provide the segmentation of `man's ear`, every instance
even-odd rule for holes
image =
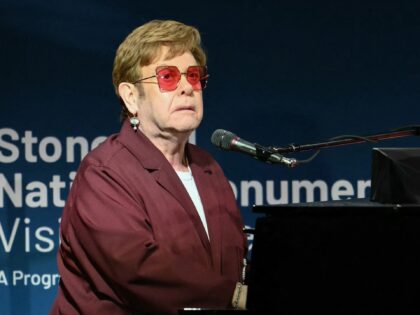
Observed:
[[[137,103],[139,95],[138,91],[134,85],[130,83],[124,82],[123,82],[119,84],[118,89],[119,94],[122,99],[123,100],[126,107],[131,114],[134,115],[138,112],[138,103]]]

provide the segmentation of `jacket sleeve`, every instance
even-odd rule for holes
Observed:
[[[127,314],[140,312],[146,314],[176,314],[177,309],[185,307],[229,307],[235,284],[233,280],[225,277],[209,268],[204,268],[200,259],[188,258],[173,252],[166,244],[160,243],[154,237],[154,228],[147,214],[150,209],[146,209],[139,195],[134,192],[115,171],[102,166],[87,166],[80,170],[71,191],[62,224],[62,253],[64,265],[69,265],[69,261],[76,261],[74,268],[85,283],[75,290],[92,290],[98,299],[94,304],[87,302],[77,306],[82,314],[95,313],[95,304],[100,308],[100,301],[120,305],[122,309],[128,310]]]

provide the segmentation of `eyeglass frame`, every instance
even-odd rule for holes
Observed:
[[[188,83],[192,85],[188,80],[187,76],[188,72],[188,69],[192,67],[198,67],[204,70],[205,75],[204,76],[200,78],[201,89],[198,90],[194,89],[196,91],[203,91],[207,86],[209,75],[207,71],[207,66],[200,66],[198,65],[194,66],[190,66],[188,67],[186,72],[181,72],[177,66],[163,65],[164,66],[160,66],[156,67],[155,71],[155,75],[144,78],[139,79],[133,82],[129,83],[134,84],[140,83],[145,80],[153,78],[157,78],[157,82],[142,82],[145,83],[149,83],[158,84],[160,92],[169,92],[173,91],[177,89],[181,80],[182,75],[185,75]],[[159,83],[158,72],[157,74],[158,71],[169,67],[174,67],[179,71],[180,75],[180,77],[174,89],[170,90],[162,90],[162,89]]]

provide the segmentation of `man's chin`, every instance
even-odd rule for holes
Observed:
[[[189,137],[190,134],[196,130],[199,125],[200,124],[192,124],[194,125],[189,125],[175,126],[168,128],[165,129],[165,131],[171,134],[176,135],[182,135],[188,137]]]
[[[193,121],[195,122],[184,123],[175,125],[172,129],[180,133],[190,133],[197,129],[200,123],[201,122]]]
[[[184,134],[188,136],[197,128],[195,127],[184,127],[180,128],[171,128],[169,131],[174,134]]]

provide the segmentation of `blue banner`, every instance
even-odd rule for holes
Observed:
[[[370,197],[371,147],[419,147],[419,139],[415,137],[326,149],[312,162],[293,169],[278,165],[265,164],[240,153],[221,151],[209,142],[214,130],[221,128],[235,133],[246,140],[268,146],[315,143],[343,134],[366,135],[420,122],[420,42],[419,4],[413,2],[333,1],[321,5],[316,1],[235,1],[220,3],[158,1],[147,3],[129,0],[114,2],[85,1],[4,1],[0,3],[0,21],[2,73],[0,80],[0,314],[46,314],[55,296],[59,279],[56,264],[61,212],[81,159],[107,136],[120,130],[119,104],[113,90],[111,75],[114,54],[119,44],[132,29],[152,19],[173,19],[196,26],[201,31],[204,47],[208,54],[209,84],[204,93],[204,119],[191,140],[212,154],[221,165],[230,180],[247,226],[253,227],[256,215],[252,213],[252,206]],[[314,152],[288,155],[303,160]]]

